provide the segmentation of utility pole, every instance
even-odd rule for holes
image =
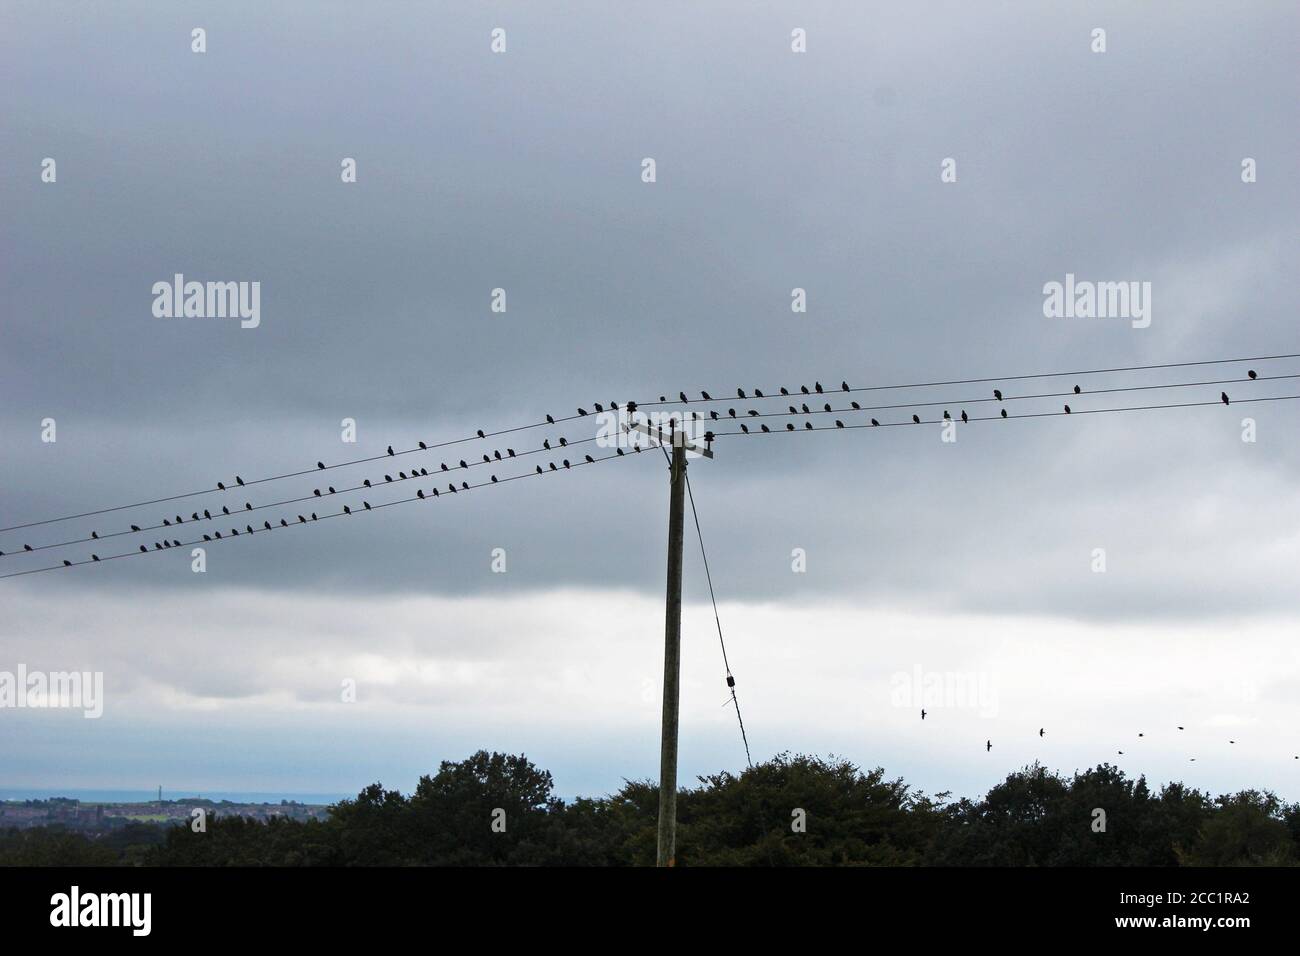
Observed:
[[[711,448],[694,444],[676,426],[676,422],[670,422],[672,429],[667,437],[661,429],[638,423],[631,424],[626,430],[641,432],[662,444],[666,437],[672,447],[670,470],[670,495],[666,599],[660,791],[657,838],[657,867],[675,866],[675,848],[678,738],[680,690],[680,643],[685,487],[688,450],[710,459],[714,457]],[[711,442],[712,434],[706,432],[706,441]]]
[[[674,430],[670,474],[670,496],[667,573],[660,788],[657,849],[657,866],[663,867],[675,865],[675,841],[679,712],[680,641],[683,549],[684,493],[686,466],[686,452],[682,434]]]

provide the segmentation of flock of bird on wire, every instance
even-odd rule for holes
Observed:
[[[620,442],[612,454],[598,457],[585,452],[572,458],[562,457],[562,450],[599,440],[594,436],[570,441],[561,435],[554,443],[547,436],[538,448],[518,452],[511,446],[482,453],[480,461],[461,458],[450,463],[442,460],[431,475],[449,479],[445,485],[435,484],[418,489],[412,497],[372,505],[368,497],[342,507],[341,511],[323,514],[304,508],[256,523],[248,517],[251,512],[383,487],[405,481],[431,478],[429,467],[415,467],[383,473],[381,478],[366,478],[358,485],[340,488],[330,485],[312,488],[311,494],[255,505],[249,500],[240,505],[192,509],[188,519],[180,512],[173,512],[152,525],[129,524],[129,529],[104,532],[91,530],[88,537],[37,545],[21,543],[21,551],[0,549],[0,558],[152,531],[163,532],[151,543],[140,543],[134,551],[102,556],[93,550],[85,560],[62,559],[61,565],[11,572],[0,577],[12,577],[177,548],[315,522],[324,518],[349,516],[397,504],[457,494],[525,477],[533,477],[620,457],[626,453]],[[1060,412],[1033,412],[1026,415],[1009,415],[1005,404],[1011,401],[1085,395],[1084,387],[1073,383],[1071,392],[1005,396],[1002,388],[991,388],[991,397],[969,398],[952,405],[958,410],[955,418],[945,403],[927,400],[870,406],[851,398],[837,410],[829,399],[850,393],[998,381],[990,378],[950,382],[854,387],[842,380],[838,389],[824,387],[820,382],[766,394],[760,389],[736,388],[736,398],[747,402],[782,399],[787,409],[773,411],[754,408],[711,409],[704,415],[692,408],[667,415],[669,428],[684,427],[687,421],[708,428],[703,437],[708,444],[723,436],[784,433],[756,419],[804,417],[802,431],[906,425],[909,419],[885,422],[868,415],[869,424],[846,424],[845,417],[868,412],[911,411],[910,423],[916,425],[927,423],[915,410],[942,409],[941,417],[929,421],[948,425],[984,420],[971,416],[963,405],[992,402],[1000,406],[998,418],[1041,417],[1075,412],[1067,402]],[[298,471],[247,481],[237,473],[232,482],[218,481],[213,486],[199,491],[1,528],[0,533],[111,513],[132,508],[214,493],[224,493],[246,487],[343,467],[429,451],[448,446],[583,419],[592,414],[587,407],[577,407],[576,414],[558,419],[547,413],[544,422],[489,433],[480,427],[473,436],[431,444],[421,440],[416,447],[397,451],[389,444],[385,454],[327,465],[323,460],[317,461],[315,470]],[[475,466],[510,462],[516,458],[553,454],[553,459],[536,465],[532,472],[501,477],[492,472],[486,481],[472,485],[463,479],[455,480],[461,472]],[[698,399],[691,399],[683,390],[675,403],[662,394],[657,403],[628,402],[592,403],[595,414],[620,412],[631,422],[637,422],[636,414],[651,406],[714,404],[725,402],[702,390]],[[1237,381],[1258,381],[1258,373],[1251,367],[1245,377],[1208,382],[1191,382],[1090,389],[1087,393],[1098,394],[1193,387]],[[199,522],[210,522],[195,540],[182,542],[174,528]],[[1171,405],[1090,409],[1093,413],[1207,405],[1202,401]],[[1107,370],[1087,372],[1011,376],[1007,379],[1046,378],[1128,370]],[[1165,368],[1253,361],[1248,358],[1139,368]],[[626,445],[638,454],[645,448],[639,435],[630,434]],[[237,515],[246,519],[242,529],[234,522],[224,533],[216,526]],[[812,416],[837,415],[832,425],[814,426]],[[715,431],[716,423],[737,422],[740,431]],[[1269,379],[1288,379],[1300,377],[1300,373],[1265,376]],[[801,430],[792,422],[785,422],[784,434]],[[1279,396],[1271,398],[1254,398],[1246,401],[1271,401],[1300,396]],[[1226,391],[1220,391],[1219,401],[1226,406],[1231,401]],[[1258,359],[1290,358],[1299,356],[1262,356]],[[758,430],[751,430],[749,422],[756,424]],[[642,425],[653,424],[648,417]]]

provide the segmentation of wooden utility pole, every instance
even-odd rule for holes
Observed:
[[[666,438],[672,447],[670,470],[670,499],[667,572],[660,788],[657,840],[657,867],[675,866],[675,848],[678,734],[680,689],[680,639],[685,489],[688,450],[709,459],[715,457],[711,447],[712,433],[705,433],[706,445],[700,446],[687,439],[683,431],[677,429],[675,421],[670,421],[671,429],[667,435],[659,428],[636,422],[626,426],[626,430],[640,432],[663,444]]]
[[[670,475],[670,497],[667,572],[660,789],[657,850],[657,866],[663,867],[675,865],[675,841],[679,707],[680,643],[683,550],[684,494],[686,467],[686,452],[683,434],[674,430]]]

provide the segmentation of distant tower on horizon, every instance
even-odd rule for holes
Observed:
[[[162,788],[159,784],[158,791],[158,803],[161,804],[162,802]]]

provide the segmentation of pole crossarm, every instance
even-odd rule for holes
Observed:
[[[685,433],[679,430],[671,430],[667,432],[661,427],[653,426],[638,422],[634,422],[624,426],[624,430],[629,433],[635,431],[646,435],[659,443],[671,447],[680,446],[686,450],[710,459],[714,458],[714,453],[711,448],[699,445],[686,438]]]

